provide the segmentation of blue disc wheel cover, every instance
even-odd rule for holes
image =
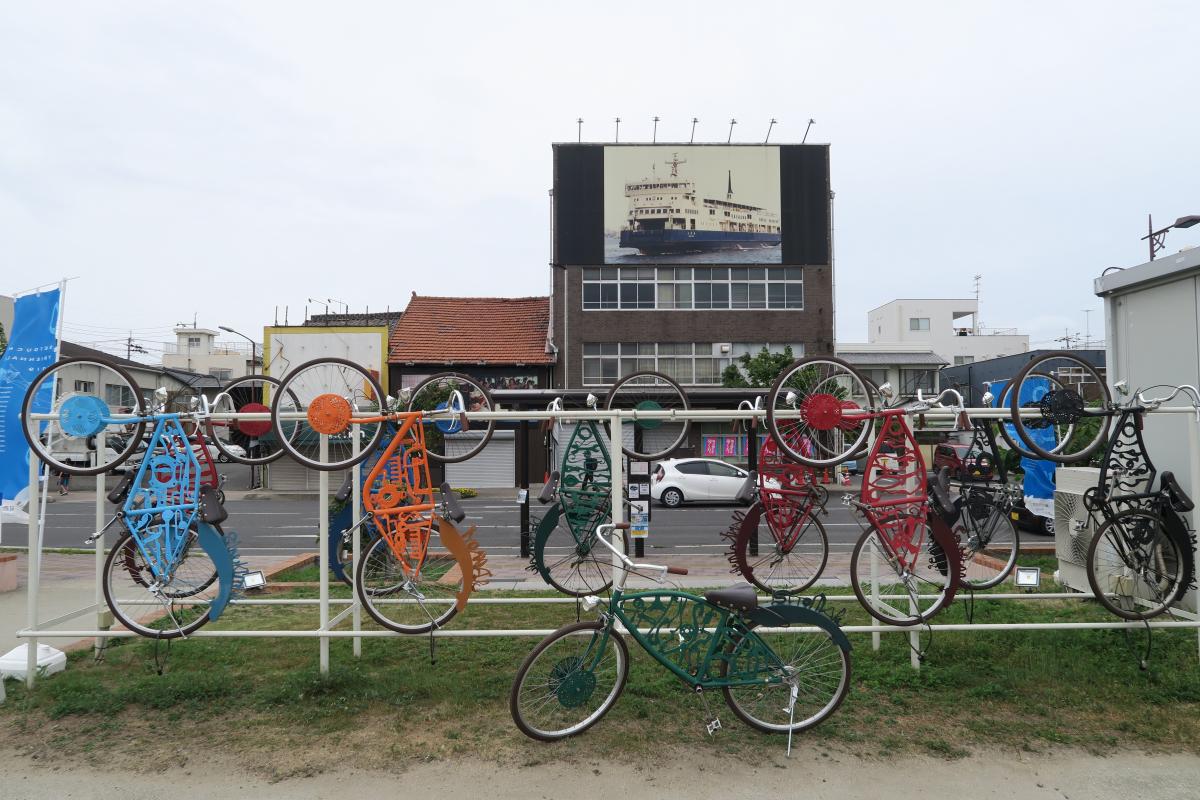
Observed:
[[[66,399],[59,408],[59,426],[66,435],[78,438],[93,436],[101,432],[106,426],[106,421],[110,416],[109,406],[100,398],[90,395],[74,395]]]

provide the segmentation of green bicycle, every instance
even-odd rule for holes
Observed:
[[[608,540],[612,530],[628,528],[628,523],[600,525],[592,535],[624,565],[597,620],[565,625],[538,644],[521,665],[510,690],[510,710],[518,729],[531,738],[550,742],[580,733],[597,723],[619,698],[628,677],[629,650],[616,625],[620,624],[652,657],[697,693],[720,688],[728,706],[744,723],[766,733],[788,733],[790,753],[791,735],[819,724],[836,710],[848,692],[851,670],[850,643],[835,619],[824,613],[824,599],[777,595],[769,605],[760,606],[754,588],[748,584],[707,592],[704,597],[673,590],[624,593],[624,584],[631,571],[661,581],[669,574],[687,574],[687,569],[634,563]],[[794,625],[816,627],[817,633],[784,633],[777,629]],[[598,597],[588,596],[583,607],[590,610],[602,605]],[[715,716],[707,723],[710,734],[722,726]]]

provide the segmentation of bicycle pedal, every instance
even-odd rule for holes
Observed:
[[[706,728],[707,734],[710,736],[714,735],[716,731],[721,730],[722,726],[719,718],[714,718],[708,722],[707,721]]]

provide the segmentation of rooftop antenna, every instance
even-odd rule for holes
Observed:
[[[324,302],[318,299],[308,298],[308,302],[323,305],[325,310],[325,314],[328,315],[328,302]],[[307,308],[306,307],[305,314],[306,322],[308,318]]]
[[[614,142],[619,142],[619,125],[621,121],[621,117],[615,117],[615,125]]]
[[[656,143],[657,125],[660,120],[660,117],[654,115],[653,120],[653,124],[652,143]]]
[[[766,136],[764,139],[764,145],[769,141],[769,137],[774,125],[777,124],[777,120],[775,118],[771,118]]]
[[[737,123],[737,120],[731,118],[730,123],[729,133],[727,139],[727,144],[731,143],[731,140],[733,128]]]
[[[815,124],[815,119],[809,118],[804,135],[801,144],[806,143],[807,136],[811,127]]]
[[[692,123],[691,136],[689,140],[690,144],[694,142],[694,138],[695,128],[699,120],[695,117],[692,117]]]
[[[1084,309],[1082,310],[1085,315],[1085,326],[1084,349],[1090,349],[1090,313],[1092,313],[1092,309]]]
[[[577,142],[581,142],[582,130],[583,118],[577,118]]]
[[[285,305],[285,315],[284,326],[287,327],[288,325],[288,310],[289,306]]]
[[[343,305],[344,313],[349,314],[349,308],[348,304],[344,301],[339,300],[331,298],[327,298],[327,302],[331,304],[336,303]]]
[[[976,274],[974,277],[976,308],[974,316],[974,333],[978,335],[982,326],[980,321],[979,306],[980,300],[981,274]]]
[[[274,309],[274,327],[278,327],[279,323],[278,322],[278,306],[276,305]]]

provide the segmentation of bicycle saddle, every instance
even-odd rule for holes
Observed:
[[[211,486],[205,486],[200,489],[199,496],[199,514],[202,521],[215,525],[227,519],[228,513],[221,502],[218,490]]]
[[[748,612],[758,607],[758,596],[751,584],[740,584],[735,586],[706,592],[704,596],[707,601],[717,606],[739,612]]]
[[[461,522],[466,516],[466,511],[461,507],[458,494],[451,489],[449,482],[443,482],[440,486],[440,490],[448,508],[448,515],[450,520],[454,522]]]
[[[136,475],[134,472],[128,472],[118,484],[118,485],[108,492],[106,496],[108,501],[113,504],[120,504],[125,500],[129,493]]]
[[[939,514],[949,523],[956,521],[961,511],[961,497],[957,501],[950,496],[949,475],[949,468],[944,466],[934,476],[928,480],[928,487],[930,495]]]
[[[1194,507],[1194,503],[1177,481],[1171,471],[1164,471],[1161,476],[1161,491],[1165,493],[1173,509],[1177,512],[1183,513],[1190,512]]]
[[[553,471],[549,479],[543,487],[538,497],[539,502],[543,504],[551,502],[554,498],[557,487],[560,477],[560,471]]]
[[[337,502],[345,502],[350,496],[352,492],[352,482],[351,473],[347,473],[341,486],[335,494],[334,497]]]
[[[755,471],[751,471],[736,494],[735,499],[740,502],[749,503],[754,499],[754,494],[757,484],[758,473]]]

